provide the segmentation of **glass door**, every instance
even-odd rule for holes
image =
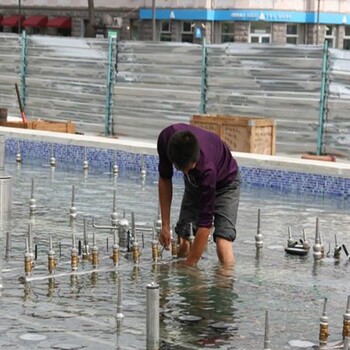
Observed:
[[[249,38],[251,43],[270,43],[271,41],[271,23],[263,22],[252,22],[250,26],[250,36]]]
[[[270,43],[271,41],[271,35],[261,34],[250,34],[250,42],[253,43]]]

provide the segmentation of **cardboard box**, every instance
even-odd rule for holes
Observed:
[[[191,119],[190,124],[194,125],[217,134],[222,140],[226,142],[231,151],[275,155],[276,129],[274,120],[265,118],[223,115],[194,115]]]

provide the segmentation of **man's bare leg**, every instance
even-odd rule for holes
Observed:
[[[235,261],[234,255],[233,244],[233,243],[225,239],[220,237],[216,237],[216,243],[217,253],[220,263],[224,265],[233,265]]]
[[[187,257],[190,251],[190,245],[189,241],[181,237],[179,239],[179,244],[178,257],[182,258]]]

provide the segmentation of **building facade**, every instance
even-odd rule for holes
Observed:
[[[93,22],[95,36],[107,36],[110,30],[117,31],[121,40],[144,40],[177,41],[199,43],[205,38],[208,43],[243,42],[258,43],[321,44],[326,39],[331,47],[350,50],[350,1],[342,0],[180,0],[124,0],[116,2],[112,0],[95,0],[93,12],[89,11],[87,0],[1,0],[0,11],[0,31],[19,33],[24,27],[29,34],[65,35],[81,37],[87,36],[89,23]]]

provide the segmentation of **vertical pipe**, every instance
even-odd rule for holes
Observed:
[[[76,218],[77,214],[77,210],[75,204],[75,185],[72,185],[72,193],[71,200],[70,215],[70,219],[72,220]]]
[[[261,231],[261,211],[262,210],[258,209],[258,214],[257,229],[257,233],[255,237],[255,241],[256,247],[257,249],[261,249],[263,246],[263,237]]]
[[[270,350],[270,336],[269,319],[269,314],[268,310],[266,310],[265,315],[265,326],[264,343],[264,350]]]
[[[22,33],[21,32],[21,0],[18,0],[18,14],[19,18],[18,23],[18,34]]]
[[[11,207],[12,185],[12,180],[11,176],[7,176],[4,174],[5,170],[5,135],[0,135],[0,223],[5,219],[10,217]]]
[[[324,40],[323,53],[322,69],[321,88],[320,96],[319,111],[318,129],[317,144],[317,155],[321,155],[324,150],[324,133],[325,111],[325,103],[327,91],[326,92],[327,77],[328,55],[328,42]]]
[[[112,79],[113,81],[112,74],[113,70],[112,59],[113,48],[114,38],[110,37],[109,39],[108,52],[108,66],[107,70],[106,91],[105,112],[105,136],[111,135],[110,134],[110,128],[111,120],[110,122],[111,112],[111,107],[112,83]]]
[[[118,287],[117,304],[117,319],[120,319],[124,317],[123,313],[122,312],[122,287],[121,278],[118,278]]]
[[[322,250],[320,234],[319,229],[319,218],[316,218],[316,229],[315,238],[315,242],[313,246],[313,255],[315,260],[320,260],[322,257]]]
[[[157,41],[156,23],[156,0],[152,0],[152,39],[154,42]]]
[[[4,175],[5,161],[5,135],[0,135],[0,176],[2,176]]]
[[[316,45],[320,44],[319,43],[319,27],[320,19],[319,21],[320,13],[320,0],[318,0],[317,13],[317,19],[316,23],[317,21],[316,36]]]
[[[9,254],[11,250],[11,235],[9,231],[7,231],[6,234],[6,239],[5,258],[7,259],[9,258]]]
[[[202,47],[202,59],[201,80],[201,92],[200,113],[202,114],[206,114],[206,107],[207,87],[207,50],[206,41],[204,37]]]
[[[21,91],[20,96],[23,108],[25,108],[26,104],[26,77],[27,49],[27,37],[25,29],[22,33],[22,41],[21,56],[20,77],[20,85]],[[19,18],[19,27],[21,22]]]
[[[153,282],[147,285],[147,294],[146,303],[147,307],[146,324],[146,334],[147,350],[159,350],[159,285]]]

